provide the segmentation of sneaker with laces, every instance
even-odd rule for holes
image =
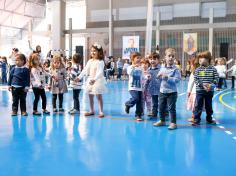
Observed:
[[[22,112],[21,115],[24,116],[28,116],[28,113],[26,112]]]
[[[64,112],[64,109],[63,108],[59,108],[59,112]]]
[[[177,129],[177,125],[174,123],[170,123],[170,125],[168,127],[169,130],[173,130]]]
[[[17,111],[12,111],[11,116],[17,116]]]
[[[165,122],[160,120],[160,121],[153,123],[153,126],[157,127],[161,126],[165,126],[167,124]]]
[[[40,116],[42,114],[37,111],[33,111],[33,115]]]
[[[55,113],[59,111],[58,110],[57,108],[53,108],[53,112]]]
[[[43,112],[43,114],[50,114],[50,112],[46,109],[44,109]]]
[[[75,109],[73,109],[69,111],[69,114],[79,114],[81,112]]]

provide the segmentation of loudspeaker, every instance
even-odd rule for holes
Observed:
[[[227,43],[220,43],[220,57],[225,57],[228,61],[228,52],[229,44]]]
[[[83,58],[83,46],[76,46],[76,53],[80,54]]]

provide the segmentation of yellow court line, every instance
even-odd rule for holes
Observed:
[[[223,97],[228,94],[233,92],[234,91],[229,91],[231,92],[227,92],[219,96],[219,99],[220,103],[232,110],[236,111],[236,108],[232,106],[231,106],[223,101]],[[234,93],[235,92],[236,92],[235,90]]]

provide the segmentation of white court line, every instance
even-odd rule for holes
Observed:
[[[226,131],[224,132],[230,135],[232,135],[232,132],[228,131]]]
[[[178,96],[181,96],[186,94],[186,92],[184,93],[178,94]]]
[[[220,127],[218,128],[225,129],[225,127],[223,126],[217,126]]]

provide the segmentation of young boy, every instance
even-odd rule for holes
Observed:
[[[129,76],[129,91],[131,95],[131,96],[130,100],[125,103],[125,109],[126,113],[129,113],[130,108],[136,105],[135,119],[138,121],[142,121],[143,108],[142,97],[142,91],[143,89],[142,84],[143,74],[144,76],[143,70],[141,66],[141,54],[137,52],[135,52],[131,54],[131,57],[132,65],[131,65],[127,68],[127,72]]]
[[[83,80],[79,81],[76,80],[78,75],[80,74],[82,70],[81,69],[81,65],[82,57],[78,54],[74,54],[72,60],[72,65],[70,73],[71,86],[73,89],[73,93],[74,107],[69,112],[69,114],[79,114],[80,112],[80,107],[79,96],[82,86],[82,81]]]
[[[172,130],[173,130],[177,128],[176,121],[176,111],[177,91],[177,84],[181,79],[181,75],[180,71],[174,64],[175,54],[175,50],[171,48],[169,48],[165,50],[165,61],[166,63],[164,67],[162,67],[157,76],[160,79],[161,83],[160,88],[159,103],[160,121],[157,122],[152,125],[157,126],[165,126],[166,124],[165,120],[166,112],[166,105],[167,107],[171,118],[171,122],[167,129]]]
[[[206,115],[206,120],[208,124],[216,124],[216,123],[212,118],[213,111],[212,106],[212,100],[214,92],[215,85],[217,84],[218,76],[217,71],[214,67],[210,65],[211,59],[212,57],[210,52],[208,51],[204,51],[206,52],[198,53],[197,57],[199,61],[200,67],[197,68],[194,73],[194,81],[196,85],[196,100],[194,112],[194,120],[192,124],[193,126],[198,125],[200,124],[201,118],[200,118],[202,111],[203,105],[205,102],[205,106],[207,117]]]
[[[12,116],[16,116],[17,114],[19,102],[20,101],[21,114],[22,116],[26,116],[28,115],[26,111],[26,98],[27,92],[29,88],[30,84],[30,74],[29,69],[24,66],[26,63],[26,58],[23,54],[19,54],[17,55],[16,56],[16,66],[12,68],[10,73],[9,78],[8,86],[9,86],[8,90],[13,92],[12,93],[13,102],[12,107]]]
[[[149,62],[151,65],[148,71],[148,79],[147,84],[148,93],[151,95],[152,99],[152,113],[148,116],[150,116],[150,120],[154,119],[155,120],[157,119],[158,109],[158,97],[160,93],[160,80],[156,78],[161,68],[160,64],[159,66],[160,61],[160,57],[159,54],[155,53],[152,53],[149,57]]]

